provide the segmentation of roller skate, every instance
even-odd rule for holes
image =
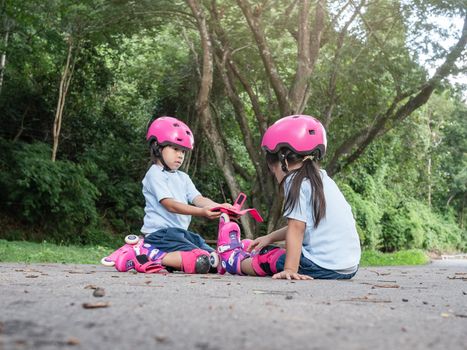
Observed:
[[[216,252],[211,253],[210,260],[212,266],[217,266],[217,270],[219,274],[224,274],[228,272],[232,274],[242,274],[240,266],[242,260],[250,257],[250,253],[246,252],[252,241],[248,239],[240,240],[240,228],[238,224],[229,220],[232,219],[237,219],[246,214],[250,214],[257,222],[262,222],[263,220],[257,210],[252,208],[243,210],[241,208],[246,200],[246,194],[240,193],[231,208],[218,207],[210,209],[214,211],[218,210],[222,213],[219,220],[218,239]]]
[[[228,215],[224,213],[221,213],[218,238],[216,253],[217,252],[220,262],[217,268],[219,274],[224,274],[227,272],[231,274],[237,274],[242,275],[241,266],[241,261],[251,256],[249,253],[244,250],[244,245],[240,239],[240,229],[238,224],[234,222],[230,222]],[[252,243],[249,239],[245,244]]]
[[[124,238],[126,244],[115,251],[110,255],[102,259],[101,263],[105,266],[115,267],[117,271],[124,272],[134,269],[139,272],[146,273],[155,273],[165,269],[162,265],[162,260],[166,253],[147,243],[144,243],[144,239],[135,235],[129,235]]]

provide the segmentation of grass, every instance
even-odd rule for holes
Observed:
[[[39,263],[66,263],[89,264],[98,264],[102,258],[112,252],[111,248],[99,246],[85,246],[59,245],[46,242],[38,243],[19,241],[12,241],[0,240],[0,262],[16,262]]]
[[[367,266],[391,266],[414,265],[420,265],[427,264],[430,260],[426,253],[424,251],[417,249],[411,249],[409,250],[405,250],[392,253],[384,253],[376,251],[363,251],[360,266],[364,267]]]
[[[16,262],[39,263],[66,263],[89,264],[98,264],[102,258],[112,252],[112,248],[97,246],[74,246],[70,245],[66,246],[53,244],[48,242],[36,243],[20,241],[12,241],[0,240],[0,262]],[[421,250],[413,249],[390,253],[384,253],[373,251],[362,251],[361,267],[370,266],[418,265],[429,263],[429,257]]]

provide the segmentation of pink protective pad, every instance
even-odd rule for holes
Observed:
[[[276,266],[277,261],[282,255],[286,253],[285,249],[277,247],[270,250],[266,253],[262,254],[260,252],[252,256],[252,266],[256,274],[260,276],[272,275],[278,272]],[[266,246],[262,251],[267,248]]]
[[[201,249],[194,249],[191,251],[180,251],[181,256],[182,260],[182,269],[185,273],[194,274],[196,273],[196,262],[198,258],[202,255],[205,255],[209,259],[210,254],[206,251]]]

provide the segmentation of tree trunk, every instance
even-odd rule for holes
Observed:
[[[202,45],[202,63],[201,84],[196,103],[196,109],[206,136],[210,142],[218,164],[223,170],[226,181],[233,198],[241,192],[235,177],[235,172],[230,158],[225,149],[223,140],[213,120],[209,106],[209,98],[213,80],[213,64],[212,47],[210,38],[208,32],[205,18],[197,0],[186,0],[193,14],[196,19]],[[253,238],[253,232],[250,221],[245,217],[241,217],[244,228],[246,237]]]
[[[73,56],[74,50],[74,44],[71,36],[67,39],[68,45],[68,51],[67,58],[63,72],[61,78],[59,89],[59,94],[53,127],[53,136],[52,161],[55,162],[58,149],[59,138],[60,134],[62,121],[63,117],[63,112],[65,104],[65,101],[72,76],[74,68],[74,60]]]
[[[1,19],[3,23],[4,27],[3,45],[4,47],[2,54],[1,52],[0,61],[0,95],[2,90],[3,85],[4,75],[6,64],[6,59],[7,55],[6,50],[8,46],[9,37],[11,29],[11,25],[10,21],[6,16],[5,12],[6,8],[6,5],[5,0],[2,0],[1,7]]]

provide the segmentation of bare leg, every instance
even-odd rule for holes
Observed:
[[[171,252],[167,253],[162,260],[162,264],[165,266],[171,267],[177,269],[177,270],[181,270],[182,262],[182,258],[180,252],[175,251],[177,252]]]
[[[257,275],[254,270],[252,266],[252,258],[247,258],[242,261],[241,262],[241,267],[242,273],[253,276],[255,276]]]

